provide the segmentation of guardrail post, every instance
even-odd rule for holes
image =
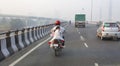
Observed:
[[[40,34],[40,38],[44,37],[42,35],[42,26],[40,26],[39,33]]]
[[[28,36],[28,31],[29,30],[25,29],[25,36],[26,44],[29,45],[30,45],[30,42]]]
[[[26,27],[27,33],[26,31],[27,35],[27,38],[29,42],[28,46],[29,45],[32,43],[30,39],[29,32],[30,32],[28,27],[27,29]]]
[[[7,48],[6,39],[5,33],[4,35],[3,33],[4,37],[5,38],[1,38],[0,41],[0,61],[4,59],[10,55],[10,53]]]
[[[48,29],[49,29],[47,24],[46,27],[46,36],[48,33]]]
[[[34,41],[32,35],[32,29],[30,28],[28,28],[29,34],[29,38],[31,43],[35,42]]]
[[[37,33],[37,38],[40,39],[39,31],[39,27],[36,27]]]
[[[34,27],[31,28],[32,30],[31,29],[33,41],[35,41],[34,32]]]
[[[18,49],[15,42],[15,31],[12,31],[10,34],[11,44],[14,51],[14,52],[18,51]]]
[[[32,35],[34,39],[35,42],[37,40],[35,34],[35,28],[33,26],[32,31]]]
[[[46,35],[48,35],[48,30],[49,32],[48,28],[49,29],[48,27],[50,26],[46,25]]]
[[[47,26],[46,24],[44,29],[45,35],[47,35]]]
[[[18,48],[18,50],[22,50],[20,49],[24,48],[24,46],[22,40],[22,35],[21,37],[22,32],[17,30],[15,32],[16,36],[15,34],[15,41],[16,45]]]
[[[35,27],[35,36],[36,40],[38,40],[37,33],[37,27]]]
[[[47,35],[46,31],[47,33],[47,26],[45,24],[44,28],[44,32],[45,36]]]
[[[38,34],[41,40],[41,28],[42,27],[38,26]]]
[[[6,40],[7,48],[10,53],[11,56],[14,52],[16,52],[17,47],[13,45],[16,43],[12,41],[15,41],[15,39],[10,37],[12,36],[10,35],[11,33],[9,30],[6,34]]]
[[[43,25],[42,28],[42,34],[44,38],[45,34],[44,35],[45,31],[45,29],[44,31],[45,27]]]
[[[22,40],[25,47],[27,47],[28,46],[30,42],[28,40],[27,35],[26,31],[27,33],[26,29],[23,29],[22,32]]]
[[[4,59],[5,59],[5,57],[2,52],[1,39],[0,42],[0,61]]]
[[[33,41],[35,41],[34,32],[34,27],[32,27],[32,33]]]

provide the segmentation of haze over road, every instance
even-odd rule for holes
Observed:
[[[57,57],[54,56],[54,54],[53,50],[49,48],[47,42],[46,42],[31,53],[28,56],[24,58],[15,65],[16,66],[119,66],[120,64],[120,51],[119,53],[120,47],[120,41],[110,40],[112,39],[100,40],[100,39],[96,37],[96,29],[97,29],[96,25],[92,24],[87,24],[86,28],[81,28],[77,29],[72,25],[67,26],[66,28],[65,41],[66,47],[63,51],[61,55]],[[24,54],[27,52],[36,45],[39,44],[45,40],[49,38],[49,36],[46,36],[45,38],[39,41],[38,41],[30,46],[19,52],[8,58],[1,62],[0,61],[0,66],[7,66],[9,65],[19,58]]]

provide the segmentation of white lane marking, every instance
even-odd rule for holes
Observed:
[[[79,30],[76,31],[80,34]]]
[[[49,38],[37,45],[29,51],[19,58],[9,65],[10,66],[14,66],[15,65],[27,56],[32,52],[35,50],[43,44],[48,41],[51,37],[49,37]]]
[[[84,44],[86,48],[87,47],[88,49],[88,46],[85,42]]]
[[[95,66],[99,66],[98,63],[94,63]]]
[[[77,32],[80,34],[79,30],[80,29],[76,28]]]
[[[80,36],[81,40],[84,41],[85,41],[84,37],[82,36]]]

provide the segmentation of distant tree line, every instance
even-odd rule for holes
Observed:
[[[28,27],[32,27],[44,25],[53,23],[55,20],[56,19],[52,19],[48,18],[50,19],[46,18],[33,18],[25,17],[21,18],[17,17],[14,18],[10,17],[0,17],[0,33],[3,29],[3,31],[13,30],[22,29]]]
[[[24,28],[26,25],[26,24],[25,20],[17,19],[11,19],[10,26],[11,24],[11,29],[13,30],[20,29]]]

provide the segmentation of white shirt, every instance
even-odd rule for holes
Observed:
[[[54,35],[52,39],[51,38],[50,42],[54,40],[55,39],[57,39],[64,40],[62,36],[61,37],[61,33],[59,29],[57,29],[54,33]]]
[[[60,32],[62,33],[61,35],[62,37],[65,31],[65,28],[64,28],[60,26]],[[54,31],[58,25],[54,27],[51,29],[51,32],[54,33]]]

